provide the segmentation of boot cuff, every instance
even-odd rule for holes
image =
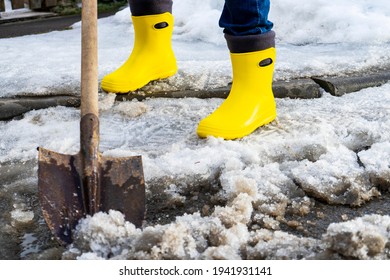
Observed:
[[[242,53],[259,51],[267,49],[275,46],[275,32],[272,30],[262,34],[252,35],[236,36],[225,33],[225,38],[227,42],[228,47],[231,53]]]
[[[167,12],[172,13],[172,0],[128,0],[131,12],[133,16],[139,16],[152,15],[165,13]]]

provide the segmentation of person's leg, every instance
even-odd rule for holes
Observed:
[[[144,86],[151,81],[166,78],[173,75],[177,72],[176,60],[172,49],[171,40],[173,29],[172,0],[129,0],[129,4],[132,16],[135,34],[134,47],[128,59],[118,69],[104,77],[101,84],[101,88],[106,92],[121,93],[125,93],[136,90]]]
[[[228,97],[214,112],[199,123],[197,132],[200,137],[212,136],[227,139],[234,139],[243,137],[251,133],[259,127],[273,121],[276,117],[276,107],[272,90],[272,81],[276,55],[275,46],[275,34],[272,30],[272,23],[268,20],[269,0],[226,0],[220,21],[220,26],[223,27],[232,63],[233,77],[232,87]]]
[[[172,0],[128,0],[132,16],[140,16],[151,15],[162,14],[167,12],[172,13]]]
[[[238,36],[258,34],[262,34],[270,31],[273,27],[273,23],[268,20],[268,16],[270,8],[270,0],[225,0],[225,4],[222,13],[219,23],[220,27],[224,28],[224,33]]]

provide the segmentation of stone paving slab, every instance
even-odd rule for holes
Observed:
[[[30,94],[26,96],[25,95],[12,98],[0,98],[0,120],[7,120],[21,115],[31,110],[42,109],[59,105],[63,106],[78,107],[80,103],[79,97],[75,96],[71,94],[67,95],[34,96]],[[196,98],[226,98],[230,90],[230,84],[229,86],[206,90],[201,90],[197,91],[193,90],[184,90],[160,92],[148,93],[136,92],[123,95],[117,95],[116,101],[123,101],[135,99],[141,101],[150,98],[187,98],[191,97]],[[273,87],[275,98],[317,98],[321,97],[321,89],[315,82],[310,79],[300,79],[286,82],[279,81],[275,82]]]
[[[20,116],[29,111],[33,110],[44,109],[49,107],[62,106],[72,107],[76,107],[80,106],[80,99],[76,97],[70,96],[46,96],[42,97],[26,97],[8,98],[0,99],[0,120],[6,120],[11,119],[15,117]]]
[[[342,95],[360,90],[364,88],[380,86],[390,81],[390,70],[384,70],[377,73],[368,73],[364,75],[345,77],[330,77],[326,78],[320,77],[313,77],[312,79],[326,91],[333,95],[338,96],[342,96]]]
[[[198,98],[226,98],[230,92],[231,84],[230,84],[225,87],[201,90],[189,90],[167,91],[145,93],[141,90],[127,94],[118,95],[116,99],[118,101],[122,101],[136,99],[141,101],[147,98],[191,98],[189,97]],[[317,98],[321,97],[321,90],[320,86],[310,79],[295,79],[297,80],[283,81],[275,81],[273,84],[273,90],[275,98],[300,98],[304,99]]]

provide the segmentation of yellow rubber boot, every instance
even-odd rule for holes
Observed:
[[[132,16],[135,34],[134,47],[130,56],[125,63],[116,70],[104,77],[101,84],[101,88],[106,92],[121,93],[125,93],[136,90],[146,85],[151,81],[166,78],[174,75],[177,71],[177,66],[175,57],[172,49],[171,40],[173,29],[173,18],[172,14],[167,12],[162,14],[142,16]]]
[[[250,134],[259,127],[269,123],[276,118],[276,106],[272,89],[272,83],[276,53],[276,49],[274,47],[263,50],[245,53],[231,53],[231,58],[233,73],[233,84],[229,96],[211,115],[200,121],[197,130],[198,135],[203,138],[208,136],[221,137],[225,139],[234,139],[243,137]]]

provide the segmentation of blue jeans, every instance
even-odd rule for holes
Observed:
[[[225,33],[238,36],[247,35],[262,34],[271,30],[274,24],[268,20],[268,15],[270,8],[270,0],[225,0],[225,3],[219,23],[220,27],[224,28]]]
[[[271,30],[274,24],[268,20],[268,15],[270,7],[270,0],[225,0],[225,4],[219,22],[220,27],[224,28],[224,32],[230,35],[235,35],[239,36],[244,35],[255,35],[265,33]],[[172,12],[172,0],[128,0],[132,14],[132,15],[137,16],[156,14],[167,12]],[[202,5],[200,0],[198,5]]]

